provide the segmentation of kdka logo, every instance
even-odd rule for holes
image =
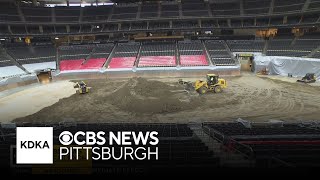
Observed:
[[[53,128],[51,127],[17,127],[16,134],[16,147],[17,149],[16,154],[16,158],[17,164],[53,164]]]

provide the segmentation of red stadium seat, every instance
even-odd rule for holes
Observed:
[[[106,60],[105,58],[99,58],[97,59],[91,59],[89,60],[81,66],[81,69],[100,69],[102,67]]]
[[[112,58],[110,63],[109,64],[108,68],[112,69],[113,68],[132,68],[136,59],[136,57],[116,57]]]
[[[60,61],[60,70],[63,71],[73,70],[77,70],[81,68],[81,64],[84,60],[85,59],[81,59],[79,60],[64,60]]]
[[[76,60],[64,60],[60,61],[60,69],[61,71],[76,70],[88,70],[97,69],[97,70],[101,68],[105,62],[107,60],[105,58],[101,58],[97,59],[93,59],[87,60],[83,65],[84,59]]]
[[[181,54],[180,59],[181,66],[207,66],[209,65],[207,59],[206,61],[206,57],[203,55],[182,55]]]
[[[175,56],[142,56],[141,58],[140,56],[139,65],[137,66],[142,67],[163,67],[172,66],[176,66],[176,60]]]

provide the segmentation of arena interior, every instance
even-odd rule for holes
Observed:
[[[181,170],[185,167],[192,167],[205,170],[221,167],[320,167],[320,95],[320,0],[166,0],[162,1],[120,0],[2,0],[0,6],[0,146],[2,165],[12,164],[12,157],[7,155],[11,144],[15,144],[15,128],[19,126],[54,126],[54,132],[85,130],[125,131],[159,131],[159,161],[145,162],[93,162],[87,170],[71,169],[68,173],[102,173],[95,170],[99,167],[142,167],[142,173],[148,173],[160,169]],[[192,85],[198,80],[206,81],[207,74],[215,74],[226,81],[226,86],[221,93],[208,92],[204,94],[198,93]],[[80,89],[75,88],[82,80],[87,86],[89,93],[80,94]],[[48,173],[40,168],[33,168],[32,173]],[[137,173],[122,168],[123,173]],[[307,73],[312,76],[310,84]],[[104,173],[116,173],[111,170]],[[28,172],[28,168],[21,167]]]

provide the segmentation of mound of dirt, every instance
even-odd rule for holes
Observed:
[[[147,80],[143,78],[132,78],[122,87],[113,93],[109,95],[108,99],[111,100],[108,102],[115,106],[124,111],[127,111],[135,113],[168,113],[187,110],[194,109],[200,105],[203,100],[201,97],[197,96],[198,97],[192,96],[181,87],[177,86],[172,86],[168,84],[158,81]]]

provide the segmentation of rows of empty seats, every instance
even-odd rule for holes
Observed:
[[[205,17],[209,16],[209,12],[206,4],[202,1],[187,0],[183,0],[181,5],[182,7],[182,12],[183,16],[196,16],[194,17],[201,16],[205,16]]]
[[[226,41],[229,46],[231,51],[234,52],[262,52],[264,45],[264,40],[228,40]]]
[[[111,44],[103,44],[91,45],[79,46],[65,47],[61,47],[59,51],[60,57],[60,70],[62,71],[73,70],[82,70],[99,69],[103,66],[110,54],[114,46],[114,45],[110,43]]]
[[[296,11],[302,11],[302,7],[304,6],[306,0],[284,0],[282,1],[275,1],[274,3],[274,7],[273,11],[274,13]]]
[[[2,49],[0,52],[0,67],[11,66],[15,66],[15,65],[5,53]]]
[[[297,0],[293,1],[287,0],[275,0],[273,4],[271,0],[245,0],[240,3],[239,1],[216,1],[212,2],[189,0],[183,0],[179,3],[170,1],[163,1],[159,3],[150,2],[139,5],[135,3],[127,4],[119,4],[99,6],[77,7],[64,7],[58,6],[53,8],[45,7],[20,6],[21,12],[27,22],[76,22],[81,21],[86,22],[110,20],[134,19],[139,18],[143,19],[148,18],[148,19],[162,17],[160,18],[177,17],[194,17],[225,16],[254,15],[258,14],[263,15],[268,15],[270,12],[275,14],[293,12],[301,12],[305,4],[306,0]],[[2,13],[0,17],[0,21],[23,21],[19,16],[18,9],[13,3],[2,3],[0,11]],[[311,0],[309,6],[306,6],[307,10],[318,10],[320,2],[316,0]]]
[[[205,66],[209,65],[209,64],[206,58],[205,51],[203,45],[200,41],[194,41],[190,42],[179,42],[178,45],[179,52],[180,58],[180,62],[181,66]]]
[[[132,6],[115,6],[113,10],[113,13],[111,18],[115,20],[118,19],[135,19],[137,15],[138,10],[138,6],[136,4],[132,4]]]
[[[83,8],[83,12],[82,21],[93,21],[104,20],[108,19],[109,16],[111,12],[112,6],[91,6],[93,7],[89,6]]]
[[[212,15],[215,16],[231,16],[240,15],[240,5],[239,1],[234,1],[236,2],[222,2],[224,3],[219,2],[215,2],[210,4],[210,7],[212,11]]]
[[[138,67],[165,67],[176,66],[176,60],[175,56],[176,54],[176,50],[175,43],[168,42],[166,43],[144,43],[141,48],[140,57]]]
[[[17,21],[21,21],[20,17],[19,16],[17,8],[14,4],[10,3],[1,2],[0,5],[0,21],[10,21],[14,22]]]
[[[235,61],[231,54],[228,51],[224,43],[225,43],[224,41],[220,40],[209,40],[211,41],[206,41],[205,44],[211,60],[214,64],[218,66],[229,65],[235,65]]]
[[[26,74],[23,70],[16,66],[14,62],[9,58],[5,51],[1,48],[0,51],[0,79],[3,78],[14,76],[18,76],[21,75]]]
[[[68,25],[58,24],[41,25],[33,24],[14,24],[10,25],[6,24],[0,24],[0,34],[28,35],[51,34],[63,34],[94,33],[103,32],[126,31],[142,30],[155,29],[172,29],[207,28],[211,28],[215,27],[220,28],[233,28],[246,27],[269,26],[292,25],[311,25],[317,22],[320,18],[319,14],[315,14],[310,14],[299,15],[277,16],[273,17],[241,18],[224,19],[226,18],[211,20],[202,19],[200,24],[198,20],[188,20],[178,19],[172,21],[172,26],[170,26],[170,22],[166,20],[165,21],[137,22],[123,22],[118,24],[113,22],[107,23],[103,22],[97,25],[87,24],[72,24]]]
[[[248,14],[252,15],[257,14],[267,14],[269,11],[270,10],[271,0],[244,0],[243,3],[244,14]]]
[[[108,66],[109,69],[118,68],[131,68],[134,66],[140,45],[139,43],[119,43],[117,47],[116,46],[115,51],[110,62]]]
[[[61,60],[68,60],[81,59],[85,59],[90,53],[94,47],[91,45],[74,45],[72,46],[67,46],[59,47],[59,55]]]
[[[141,18],[157,18],[160,14],[158,12],[159,8],[158,3],[151,3],[147,4],[142,4],[141,8],[140,17]]]
[[[177,3],[173,2],[168,2],[161,4],[161,13],[160,17],[166,18],[169,17],[179,17],[180,13],[179,15],[179,5]]]
[[[31,64],[36,63],[51,62],[57,60],[55,59],[56,53],[56,48],[52,45],[44,45],[38,46],[28,45],[30,46],[13,47],[9,47],[7,50],[8,54],[12,56],[14,58],[21,64]]]
[[[276,166],[289,166],[306,167],[315,166],[319,167],[320,158],[319,154],[320,150],[320,138],[319,129],[312,128],[299,124],[294,123],[290,124],[251,124],[251,126],[246,123],[203,123],[204,130],[212,137],[223,141],[224,147],[228,149],[234,149],[242,153],[248,157],[255,159],[255,166],[271,167]],[[276,160],[277,164],[271,163],[272,160]]]
[[[41,26],[32,24],[24,25],[10,25],[4,24],[0,25],[0,34],[28,35],[49,34],[67,34],[72,33],[76,34],[81,33],[91,33],[104,32],[125,31],[144,30],[153,29],[179,29],[200,28],[200,23],[196,20],[173,20],[170,28],[170,21],[150,22],[148,26],[148,22],[134,22],[130,23],[126,22],[121,23],[121,27],[117,24],[111,23],[102,23],[98,25],[94,25],[84,24],[80,25],[76,24],[68,25],[62,25],[58,24],[52,25],[41,25]],[[309,14],[311,15],[297,16],[289,16],[286,18],[282,17],[274,17],[270,18],[268,17],[240,19],[236,18],[234,19],[230,19],[230,24],[227,19],[209,20],[201,20],[201,28],[211,28],[215,27],[220,28],[226,28],[224,27],[232,28],[245,27],[266,26],[288,25],[301,24],[314,24],[318,20],[320,16],[315,14]]]
[[[306,56],[309,54],[320,45],[319,40],[315,39],[298,39],[294,42],[293,39],[274,39],[269,42],[269,44],[267,54],[269,56],[282,56],[297,57],[301,57]]]
[[[60,69],[61,71],[76,70],[82,69],[82,66],[86,59],[89,55],[91,52],[93,48],[92,46],[68,46],[64,47],[60,47],[59,51],[60,65]]]

